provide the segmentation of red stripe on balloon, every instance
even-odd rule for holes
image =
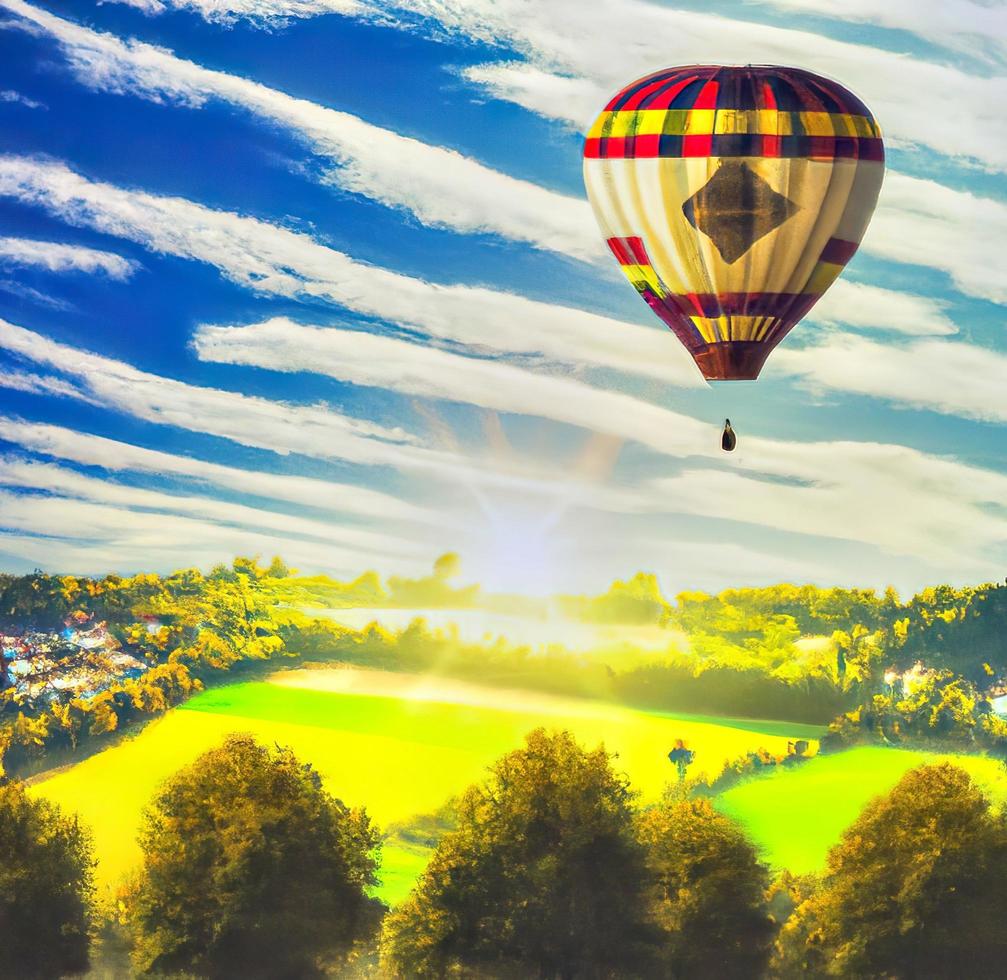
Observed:
[[[764,157],[779,158],[781,151],[781,142],[779,134],[764,134],[762,152]],[[777,110],[777,104],[774,92],[768,81],[764,81],[762,87],[762,94],[765,110]]]
[[[819,261],[834,264],[845,265],[851,260],[858,248],[859,243],[833,237],[829,239],[819,258]]]

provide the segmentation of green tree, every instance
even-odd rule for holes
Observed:
[[[0,964],[0,976],[32,980],[86,972],[89,965],[90,931],[94,897],[92,844],[89,835],[74,818],[66,817],[57,806],[45,800],[28,798],[20,782],[0,785]]]
[[[314,769],[299,762],[289,749],[268,749],[247,735],[233,735],[169,779],[146,810],[139,840],[144,859],[142,874],[130,901],[129,917],[135,934],[134,963],[140,974],[183,972],[207,977],[290,978],[320,975],[324,966],[349,952],[354,942],[376,926],[380,904],[366,896],[365,888],[375,883],[377,836],[363,810],[351,810],[325,792]]]
[[[612,770],[610,757],[602,747],[585,752],[568,732],[547,733],[540,728],[526,736],[526,745],[497,761],[487,782],[469,788],[457,804],[457,829],[444,838],[412,895],[386,918],[382,952],[384,965],[396,976],[438,977],[450,974],[528,977],[596,978],[636,972],[647,954],[649,934],[643,904],[646,874],[642,850],[634,838],[630,791],[625,780]]]
[[[668,800],[643,812],[638,821],[638,834],[645,847],[652,880],[649,901],[651,914],[662,935],[661,954],[662,976],[675,977],[751,978],[761,975],[769,958],[774,931],[767,904],[768,878],[766,868],[758,861],[754,848],[735,824],[715,811],[706,799]]]
[[[775,968],[784,977],[827,976],[885,978],[1002,976],[1007,956],[1007,939],[1002,926],[1003,909],[1007,906],[1007,838],[1002,817],[991,811],[990,803],[964,770],[948,762],[909,771],[888,796],[872,801],[829,854],[827,872],[818,890],[801,902],[780,933]]]

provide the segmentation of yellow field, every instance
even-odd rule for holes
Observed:
[[[79,815],[93,829],[100,861],[98,874],[101,884],[114,884],[140,858],[134,840],[144,806],[162,780],[233,731],[250,731],[264,742],[288,745],[320,772],[328,789],[350,805],[364,805],[379,825],[432,810],[484,775],[486,766],[504,752],[520,744],[524,733],[537,726],[569,729],[587,746],[604,742],[644,796],[654,798],[675,774],[666,757],[676,738],[684,738],[697,751],[694,771],[717,772],[724,761],[760,747],[783,754],[788,738],[807,737],[806,727],[652,714],[595,702],[506,691],[378,672],[341,670],[290,672],[261,683],[235,685],[208,691],[145,728],[139,735],[35,784],[33,789]],[[389,853],[389,873],[394,873],[395,858]]]

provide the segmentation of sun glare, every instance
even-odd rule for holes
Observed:
[[[564,589],[560,558],[561,542],[556,529],[562,513],[562,508],[530,511],[513,505],[484,504],[483,525],[477,534],[471,562],[472,578],[490,592],[511,592],[537,596],[547,596]]]

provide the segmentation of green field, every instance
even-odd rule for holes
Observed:
[[[916,766],[946,757],[965,767],[993,798],[1007,800],[1007,772],[999,761],[977,756],[943,757],[921,752],[866,746],[827,756],[820,756],[799,767],[776,769],[726,791],[716,799],[717,809],[741,823],[766,859],[775,869],[788,868],[798,874],[823,868],[828,850],[871,799],[890,790],[905,772]]]
[[[142,808],[162,780],[232,731],[250,731],[267,744],[289,744],[300,757],[315,764],[329,790],[350,805],[364,805],[380,826],[431,811],[484,775],[486,766],[504,752],[519,745],[525,732],[537,726],[569,729],[586,745],[605,743],[644,798],[655,798],[674,773],[665,756],[676,738],[685,738],[697,753],[694,770],[716,773],[724,762],[762,746],[775,753],[785,753],[787,739],[813,736],[819,730],[805,726],[644,712],[598,702],[516,692],[367,671],[303,671],[280,675],[270,682],[240,684],[207,691],[145,728],[140,734],[35,784],[36,791],[77,812],[94,831],[99,857],[99,881],[112,885],[139,860],[135,840]],[[393,902],[402,896],[421,869],[426,856],[421,850],[385,847],[382,895]]]

